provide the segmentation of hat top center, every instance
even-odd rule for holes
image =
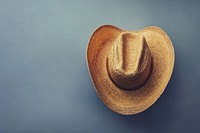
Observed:
[[[149,48],[145,39],[143,35],[137,33],[129,32],[122,32],[116,39],[111,49],[110,55],[108,57],[108,65],[107,69],[111,79],[116,85],[125,90],[134,90],[140,87],[147,79],[150,72],[151,64],[151,54]]]

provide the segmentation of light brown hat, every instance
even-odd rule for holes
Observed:
[[[93,83],[100,98],[110,109],[120,114],[128,115],[137,113],[141,112],[145,110],[149,107],[158,99],[165,89],[168,83],[172,73],[174,65],[174,49],[172,43],[169,38],[167,34],[161,29],[157,27],[153,26],[148,27],[141,30],[133,31],[126,31],[110,25],[105,25],[98,28],[93,34],[90,39],[87,50],[87,57],[88,65],[90,73]]]

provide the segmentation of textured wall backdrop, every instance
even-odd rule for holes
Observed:
[[[140,133],[177,133],[200,132],[200,128],[199,124],[200,118],[200,44],[200,39],[199,35],[200,27],[200,2],[181,0],[183,1],[167,0],[163,1],[153,0],[131,0],[127,1],[117,0],[95,0],[27,0],[0,0],[0,133],[103,133],[118,133],[122,132],[131,133],[135,132]],[[171,80],[162,96],[154,105],[144,112],[140,114],[131,116],[125,116],[119,115],[109,110],[100,100],[95,92],[88,73],[86,62],[86,49],[89,37],[96,28],[104,24],[111,24],[127,30],[137,30],[150,25],[155,25],[164,29],[170,37],[174,45],[176,58],[174,71]]]

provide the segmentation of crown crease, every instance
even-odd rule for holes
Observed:
[[[137,89],[143,85],[147,79],[150,72],[151,64],[151,54],[146,41],[144,37],[140,34],[125,32],[124,32],[118,36],[114,43],[112,47],[111,53],[108,57],[107,70],[109,74],[111,79],[116,85],[125,90],[133,90]]]

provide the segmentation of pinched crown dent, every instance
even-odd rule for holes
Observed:
[[[135,33],[127,32],[122,32],[117,38],[114,42],[110,55],[108,57],[107,67],[109,75],[112,81],[118,86],[122,89],[127,90],[133,90],[137,89],[144,84],[148,77],[150,73],[151,65],[151,53],[146,41],[143,35]]]

